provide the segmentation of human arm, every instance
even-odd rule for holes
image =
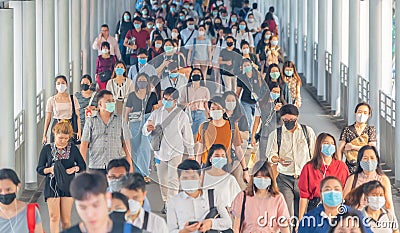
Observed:
[[[126,157],[125,157],[129,164],[130,164],[130,168],[129,173],[133,173],[134,172],[134,168],[132,162],[131,147],[130,140],[125,140],[122,142],[122,146],[125,153]]]
[[[354,180],[354,175],[350,175],[347,180],[343,191],[343,197],[346,198],[347,194],[350,193],[351,189],[352,189],[352,185]]]
[[[118,60],[121,60],[121,52],[119,48],[118,39],[116,39],[114,43],[115,43],[114,48],[114,52]]]
[[[339,159],[342,159],[340,160],[345,161],[344,151],[346,143],[345,141],[341,140],[340,139],[338,149],[338,153]]]
[[[42,147],[39,158],[37,167],[36,169],[37,173],[43,176],[45,176],[48,174],[53,173],[53,167],[47,167],[49,166],[47,163],[47,157],[48,153],[52,153],[49,151],[51,150],[50,145],[45,145],[47,146]]]
[[[42,222],[38,223],[36,223],[35,228],[35,229],[34,233],[43,233],[44,232],[42,224]]]
[[[78,101],[75,95],[73,95],[73,99],[75,108],[75,112],[77,119],[77,124],[78,128],[77,135],[77,140],[81,140],[82,132],[81,126],[80,111],[79,113],[80,106]]]
[[[238,145],[234,147],[235,149],[235,153],[240,162],[242,169],[243,169],[247,168],[246,161],[244,157],[244,155],[243,151],[241,147],[241,145]],[[243,178],[247,183],[250,182],[250,178],[248,168],[245,172],[245,170],[243,170]]]
[[[152,112],[147,120],[143,126],[142,130],[142,134],[145,136],[149,136],[154,129],[155,129],[154,120],[154,115],[155,111],[153,112]]]
[[[382,177],[382,182],[381,182],[385,189],[385,200],[386,198],[385,208],[392,211],[392,213],[395,213],[394,208],[392,194],[391,184],[389,178],[385,175],[383,176]]]
[[[307,207],[310,196],[309,187],[310,173],[312,173],[308,170],[313,168],[308,164],[306,164],[303,168],[299,177],[298,184],[299,191],[300,195],[299,208],[299,219],[301,220],[304,215],[307,211]]]
[[[125,110],[125,114],[124,119],[127,123],[129,120],[129,113],[131,112],[132,108],[130,107],[126,107]]]
[[[185,112],[181,112],[182,122],[183,122],[182,127],[183,125],[181,132],[184,145],[187,149],[187,150],[189,157],[193,157],[195,155],[194,150],[194,145],[193,134],[191,129],[191,125],[188,117]]]
[[[187,65],[190,66],[191,66],[192,60],[191,62],[193,50],[193,46],[190,46],[188,53],[187,61]]]
[[[84,128],[81,140],[80,151],[82,157],[85,162],[86,162],[87,153],[90,140],[92,132],[92,118],[87,118],[85,122]]]
[[[86,163],[77,147],[74,147],[73,152],[75,159],[76,166],[74,167],[77,167],[75,172],[81,172],[86,170]]]
[[[255,116],[252,130],[251,145],[254,147],[256,144],[256,140],[255,138],[256,132],[259,126],[261,120],[261,116]]]
[[[301,198],[300,196],[299,205],[299,220],[301,220],[306,212],[307,212],[307,208],[309,200],[306,198]]]
[[[46,112],[45,119],[44,129],[43,131],[42,144],[46,144],[47,140],[47,131],[49,127],[51,119],[52,112]]]

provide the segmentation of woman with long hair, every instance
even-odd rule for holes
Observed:
[[[106,41],[101,44],[101,52],[102,54],[97,57],[96,62],[96,77],[97,87],[98,91],[106,89],[107,82],[112,78],[112,73],[115,65],[117,61],[117,59],[115,55],[110,55],[110,44]]]
[[[301,100],[300,89],[302,85],[302,83],[301,79],[293,62],[289,61],[286,61],[283,66],[283,81],[286,83],[287,87],[284,93],[284,96],[287,103],[296,105],[299,109],[301,105]]]

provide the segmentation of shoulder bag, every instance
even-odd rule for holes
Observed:
[[[220,216],[217,209],[214,204],[214,189],[209,189],[208,192],[209,207],[210,209],[209,213],[206,215],[205,219],[213,219],[220,218]],[[220,230],[215,230],[211,229],[211,230],[206,231],[206,233],[233,233],[233,231],[232,229]]]
[[[181,110],[181,108],[177,107],[176,107],[161,124],[156,125],[155,128],[150,135],[151,135],[150,143],[153,150],[155,151],[159,151],[160,149],[161,144],[163,136],[163,129],[170,124],[175,117]]]

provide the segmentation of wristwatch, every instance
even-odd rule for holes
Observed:
[[[242,169],[244,171],[248,171],[250,169],[247,167]]]

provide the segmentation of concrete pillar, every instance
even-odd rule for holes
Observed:
[[[45,100],[47,100],[50,96],[54,94],[54,90],[55,86],[54,84],[55,72],[55,0],[43,0],[43,28],[46,30],[43,30],[43,78],[45,90]]]
[[[305,10],[304,6],[306,2],[306,0],[298,0],[298,16],[297,25],[298,30],[297,47],[297,58],[296,65],[298,73],[303,74],[305,69],[304,64],[304,26],[305,22],[304,17],[304,10]]]
[[[35,1],[36,5],[36,57],[36,83],[37,93],[44,89],[43,82],[43,29],[43,0],[37,0]]]
[[[290,32],[289,51],[289,60],[295,62],[295,54],[296,50],[295,43],[295,33],[297,26],[297,0],[290,0]]]
[[[326,5],[326,0],[319,0],[318,3],[318,80],[317,95],[323,98],[322,99],[322,100],[326,100],[326,92],[325,88],[326,84],[325,76],[326,68],[325,66],[326,62],[325,56],[326,48],[327,35],[326,28],[326,10],[327,12]]]
[[[349,34],[349,66],[348,89],[348,123],[350,124],[355,121],[355,117],[353,113],[358,101],[358,78],[360,63],[360,4],[360,0],[349,0],[349,12],[350,16],[349,21],[349,30],[352,34]]]
[[[313,53],[314,33],[314,13],[313,15],[314,9],[314,1],[316,0],[306,0],[307,2],[307,42],[306,40],[307,46],[307,52],[306,73],[306,80],[307,84],[311,84],[313,80]]]
[[[71,43],[72,65],[73,73],[72,71],[73,77],[73,92],[70,93],[72,93],[76,92],[80,90],[80,77],[82,76],[81,71],[81,0],[71,0],[73,16],[72,18],[71,31]]]
[[[94,78],[95,73],[96,63],[96,59],[98,55],[98,51],[92,49],[92,44],[97,36],[99,35],[100,31],[100,26],[98,23],[96,5],[97,7],[98,1],[96,0],[90,0],[90,4],[91,8],[90,13],[90,50],[91,58],[90,63],[91,69],[91,73],[93,76]]]
[[[14,22],[13,13],[14,9],[0,9],[0,21],[2,25],[2,32],[4,36],[0,45],[0,51],[2,51],[2,56],[0,56],[0,71],[1,69],[0,82],[2,85],[2,91],[0,91],[0,98],[4,101],[0,101],[0,108],[2,111],[2,119],[0,122],[0,155],[0,167],[5,168],[5,167],[15,169],[15,160],[14,153],[15,155],[14,128],[14,77],[14,33],[13,26]]]
[[[58,62],[58,74],[69,76],[69,53],[70,49],[69,38],[69,0],[57,0],[58,26]]]
[[[400,187],[400,130],[396,130],[395,131],[395,162],[394,166],[395,174],[395,183],[396,187]],[[400,103],[400,59],[396,59],[395,62],[396,73],[395,90],[396,93],[395,98],[396,103]],[[400,37],[396,35],[395,44],[395,54],[396,58],[400,58]],[[400,16],[397,11],[396,17],[395,20],[396,24],[396,28],[400,28]],[[400,121],[396,119],[395,124],[396,129],[400,129]],[[398,106],[395,111],[396,116],[400,116],[400,109]],[[400,6],[400,0],[396,0],[396,6]]]
[[[91,74],[91,52],[90,25],[90,0],[81,0],[81,37],[82,63],[82,73],[85,74]]]
[[[392,0],[381,0],[382,8],[382,24],[381,31],[378,33],[382,35],[382,57],[381,61],[382,65],[382,69],[381,73],[382,81],[381,88],[384,93],[390,94],[392,90],[392,43],[390,43],[392,40]],[[396,33],[398,37],[400,29],[397,27]],[[400,9],[400,5],[396,5],[396,9],[398,10]],[[396,12],[399,16],[400,12]],[[369,63],[372,64],[374,63]]]
[[[332,3],[332,75],[331,108],[335,115],[340,115],[340,66],[342,50],[342,0],[333,0]]]

